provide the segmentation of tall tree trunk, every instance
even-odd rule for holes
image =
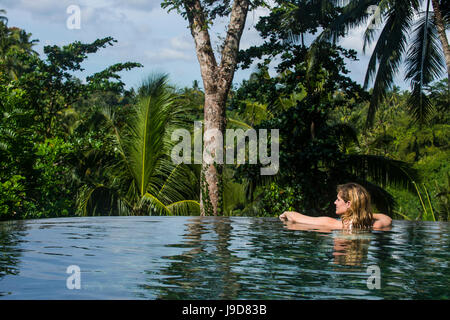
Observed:
[[[450,88],[450,51],[445,28],[445,23],[444,23],[440,8],[439,9],[439,4],[438,0],[432,0],[435,21],[440,40],[442,44],[446,63],[448,78],[448,84]]]
[[[195,44],[197,56],[200,66],[205,92],[204,119],[204,130],[218,130],[223,134],[226,124],[225,105],[236,67],[238,50],[249,6],[249,0],[235,0],[232,7],[231,16],[226,37],[223,48],[220,65],[217,64],[211,44],[209,33],[204,11],[199,0],[186,0],[184,3],[191,31]],[[203,162],[200,181],[200,197],[201,215],[219,215],[223,212],[222,189],[221,191],[223,164],[218,163],[210,164]],[[205,138],[203,150],[216,150],[217,144],[222,142],[211,137]],[[213,151],[212,158],[216,157]]]

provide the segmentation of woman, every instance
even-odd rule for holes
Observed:
[[[353,229],[363,230],[380,229],[390,226],[392,223],[392,219],[386,215],[382,214],[376,214],[372,213],[369,193],[361,185],[354,183],[349,183],[337,186],[337,198],[334,203],[336,207],[336,214],[341,216],[341,220],[328,217],[311,217],[295,212],[286,211],[278,217],[282,220],[299,223],[321,226],[333,229],[345,229],[350,231]]]

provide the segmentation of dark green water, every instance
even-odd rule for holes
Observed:
[[[88,218],[66,218],[5,222],[0,223],[0,299],[450,299],[450,223],[395,221],[390,231],[376,231],[360,235],[344,235],[341,231],[327,232],[289,230],[277,218],[124,217],[92,217]],[[80,289],[67,289],[67,279],[73,275],[66,272],[69,265],[77,265],[80,269]],[[369,273],[377,267],[380,273]]]

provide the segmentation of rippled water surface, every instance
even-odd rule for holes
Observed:
[[[288,229],[277,218],[205,217],[84,217],[4,222],[0,222],[0,299],[450,299],[450,227],[449,223],[395,221],[391,230],[354,235],[346,235],[339,231],[327,232]],[[70,290],[67,286],[67,279],[73,274],[65,273],[70,265],[79,266],[81,288]]]

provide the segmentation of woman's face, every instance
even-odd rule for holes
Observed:
[[[337,215],[341,215],[345,213],[347,211],[350,206],[350,201],[345,202],[340,196],[338,193],[337,198],[334,203],[336,207],[336,213]]]

